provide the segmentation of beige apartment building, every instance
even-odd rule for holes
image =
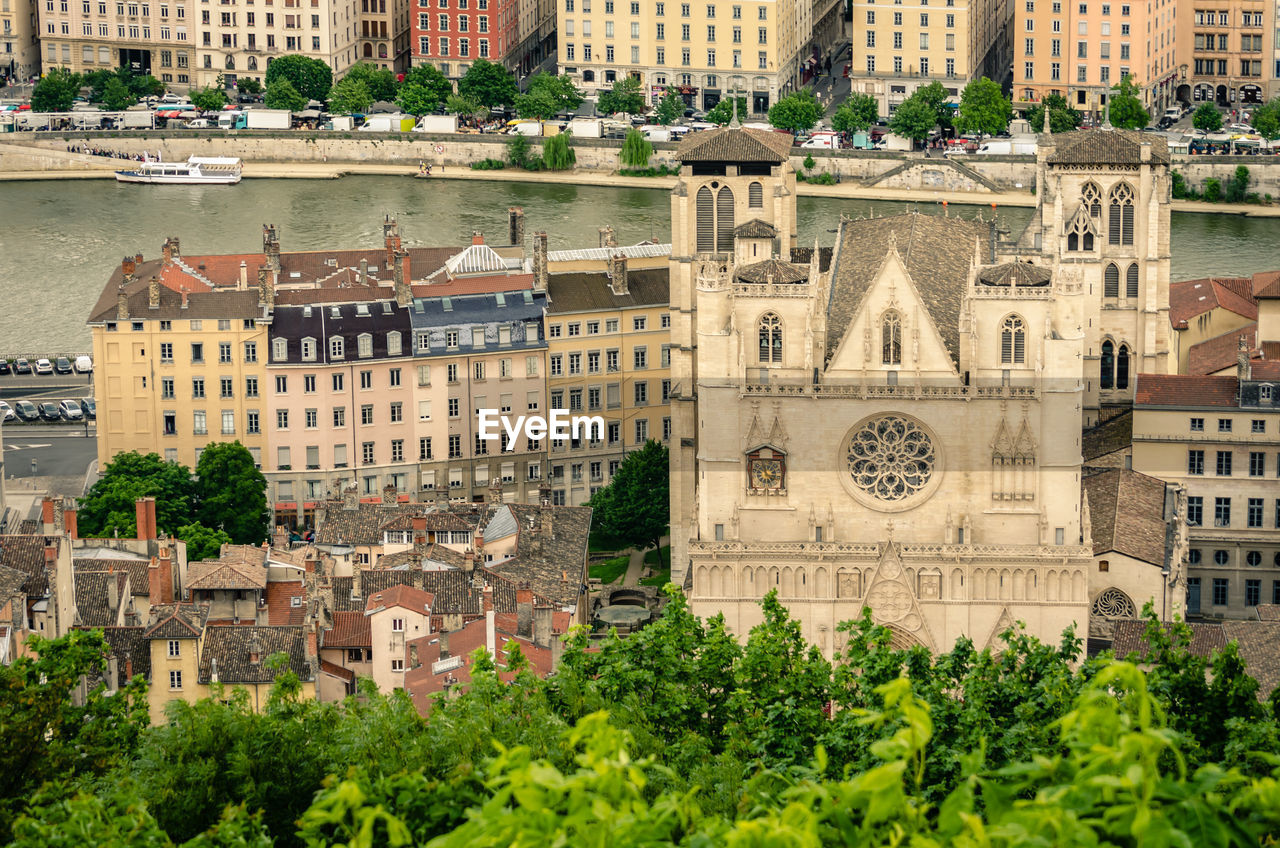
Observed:
[[[655,102],[673,85],[692,108],[709,109],[732,92],[746,97],[750,112],[763,115],[776,100],[801,86],[806,72],[834,43],[839,33],[839,3],[832,0],[795,2],[772,0],[761,2],[668,2],[664,0],[565,0],[559,8],[559,68],[588,93],[609,90],[616,80],[630,76],[639,79],[646,97]]]
[[[410,0],[360,0],[358,52],[358,61],[367,62],[382,68],[399,72],[406,71],[410,65]]]
[[[550,297],[547,312],[548,357],[547,388],[551,408],[605,419],[603,438],[586,438],[549,444],[550,480],[554,505],[582,505],[601,487],[608,484],[627,453],[642,447],[650,438],[668,443],[671,437],[668,260],[671,245],[646,243],[628,247],[616,247],[612,228],[602,229],[600,248],[549,252],[546,288]]]
[[[1100,120],[1113,87],[1127,74],[1141,90],[1147,107],[1156,114],[1181,97],[1177,92],[1185,77],[1185,63],[1175,54],[1175,31],[1188,32],[1176,19],[1173,0],[1152,0],[1148,2],[1100,2],[1096,0],[1013,0],[1015,19],[1011,33],[1014,79],[1014,108],[1029,109],[1051,93],[1064,97],[1072,107]]]
[[[198,11],[193,0],[42,0],[39,12],[39,32],[44,71],[60,66],[78,73],[129,66],[136,74],[151,74],[166,84],[183,87],[195,82]]]
[[[918,89],[936,81],[947,87],[952,103],[958,104],[960,92],[971,79],[985,75],[997,80],[1003,79],[1008,59],[1006,35],[1012,12],[1009,0],[944,0],[930,4],[928,0],[910,0],[888,4],[874,0],[854,0],[850,78],[853,91],[869,94],[879,101],[881,115],[889,115]]]
[[[1178,31],[1177,60],[1182,71],[1178,89],[1178,99],[1195,105],[1202,102],[1211,102],[1229,108],[1265,102],[1274,50],[1280,43],[1269,37],[1275,13],[1264,0],[1214,0],[1207,2],[1184,1],[1178,5]]]
[[[278,0],[263,0],[259,5],[253,0],[226,0],[215,7],[202,3],[199,10],[196,73],[192,82],[199,86],[215,85],[220,74],[228,86],[241,77],[250,77],[264,82],[268,61],[287,54],[300,54],[325,61],[339,78],[358,58],[358,36],[360,24],[360,0]]]
[[[40,57],[38,35],[38,17],[36,0],[0,0],[0,76],[18,80],[28,79],[40,73]]]

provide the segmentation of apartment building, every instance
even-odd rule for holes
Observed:
[[[413,10],[412,33],[413,65],[434,64],[446,77],[456,80],[465,75],[475,60],[482,59],[501,63],[522,78],[539,68],[548,56],[554,55],[555,32],[555,0],[437,0],[429,5],[427,0],[420,0]]]
[[[554,505],[583,505],[595,491],[608,483],[628,452],[642,447],[648,439],[671,439],[668,286],[670,245],[646,243],[628,247],[617,247],[611,227],[602,229],[600,248],[548,252],[546,286],[550,301],[547,313],[548,357],[547,387],[551,408],[568,409],[571,414],[600,415],[606,423],[602,439],[583,438],[549,446],[551,494]],[[535,255],[543,249],[545,234],[535,235]]]
[[[37,9],[37,0],[0,0],[0,78],[19,80],[28,79],[40,73],[40,57],[38,35],[39,23]]]
[[[630,76],[640,80],[646,97],[655,103],[673,86],[692,108],[709,109],[732,92],[746,97],[751,113],[762,114],[780,97],[799,86],[810,62],[832,46],[839,29],[835,3],[825,2],[667,2],[663,0],[559,0],[559,72],[570,75],[587,92],[610,89],[616,80]],[[822,23],[823,44],[814,44],[814,17]]]
[[[1014,58],[1014,103],[1016,108],[1030,108],[1051,93],[1061,95],[1076,109],[1100,119],[1113,87],[1128,75],[1141,90],[1147,107],[1159,112],[1180,97],[1178,89],[1184,76],[1175,48],[1175,31],[1185,33],[1187,29],[1177,21],[1173,0],[1154,0],[1148,3],[1087,0],[1013,0],[1016,10],[1011,36]]]
[[[1213,2],[1187,2],[1178,5],[1178,28],[1177,61],[1184,71],[1177,99],[1191,103],[1209,102],[1229,108],[1266,102],[1273,47],[1280,43],[1268,38],[1274,12],[1264,0],[1217,0]]]
[[[1259,603],[1280,603],[1280,489],[1275,482],[1280,473],[1280,369],[1275,361],[1251,361],[1248,352],[1241,348],[1237,374],[1229,376],[1138,375],[1133,424],[1133,469],[1179,485],[1185,490],[1188,537],[1186,573],[1187,613],[1231,618],[1253,618]]]
[[[300,54],[325,61],[338,77],[358,60],[357,38],[360,24],[360,0],[278,0],[263,0],[259,5],[253,0],[221,0],[217,6],[202,2],[199,11],[195,84],[202,87],[216,84],[220,75],[226,85],[233,85],[240,77],[250,77],[264,83],[267,64],[274,58],[287,54]]]
[[[411,8],[409,0],[360,0],[358,61],[371,63],[378,67],[402,73],[410,67],[410,49],[411,29],[409,16]]]
[[[39,31],[44,71],[58,66],[79,73],[127,66],[137,74],[151,74],[167,84],[183,87],[195,82],[196,48],[201,36],[197,31],[199,18],[209,16],[207,8],[198,14],[195,0],[35,0],[39,5]]]
[[[1006,32],[1013,12],[1009,0],[944,0],[930,4],[929,0],[895,0],[891,5],[870,0],[854,0],[850,79],[853,91],[871,95],[879,101],[881,115],[889,115],[918,89],[937,81],[946,87],[953,103],[958,105],[960,92],[971,79],[985,75],[1001,80],[1007,68]]]

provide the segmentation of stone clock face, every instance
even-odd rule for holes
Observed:
[[[750,476],[752,485],[757,488],[768,489],[781,487],[782,475],[781,461],[774,459],[754,459],[751,464]]]
[[[866,419],[852,429],[843,441],[840,459],[846,470],[846,485],[860,502],[877,509],[891,511],[908,508],[928,497],[937,483],[940,474],[938,448],[933,437],[921,423],[907,416],[886,414]]]

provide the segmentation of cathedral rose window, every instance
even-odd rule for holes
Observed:
[[[869,420],[856,429],[847,440],[847,460],[849,473],[856,489],[879,501],[896,502],[911,498],[927,489],[935,473],[935,447],[930,436],[918,423],[900,416],[886,415]]]

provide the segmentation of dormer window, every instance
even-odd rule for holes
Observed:
[[[341,359],[345,358],[345,341],[343,337],[339,336],[334,336],[329,338],[329,353],[331,359]]]
[[[315,361],[317,357],[317,352],[316,339],[307,337],[301,340],[301,359],[304,361]]]
[[[358,347],[358,356],[362,358],[370,357],[373,355],[372,342],[372,335],[368,333],[362,333],[357,337]]]

